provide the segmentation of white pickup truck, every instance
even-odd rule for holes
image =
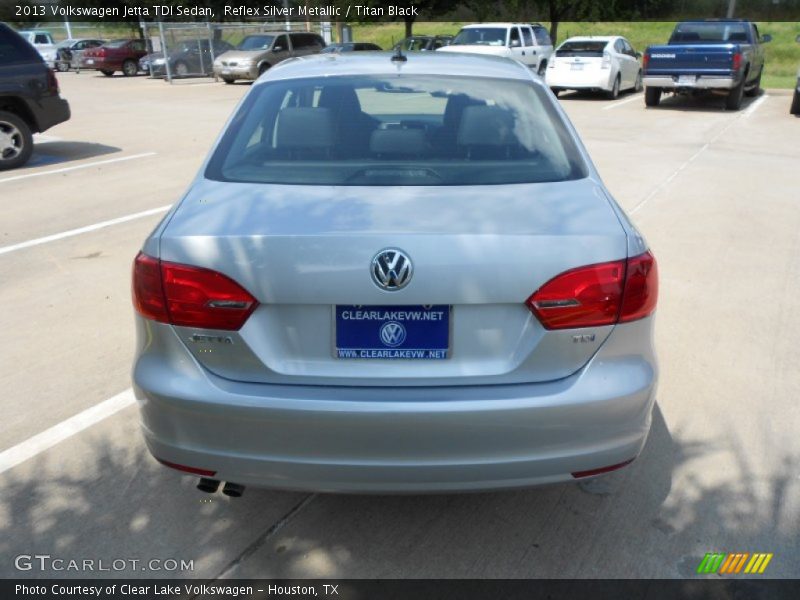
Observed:
[[[54,40],[50,32],[41,30],[23,30],[18,32],[23,38],[36,48],[39,53],[50,68],[55,68],[56,56],[57,53]]]

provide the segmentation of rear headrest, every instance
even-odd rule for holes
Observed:
[[[330,110],[326,108],[294,107],[288,107],[280,110],[276,122],[275,147],[279,149],[311,149],[328,148],[334,145],[334,130]]]
[[[514,123],[514,116],[509,110],[496,106],[469,106],[464,109],[457,137],[457,144],[461,146],[495,146],[512,144],[517,141],[513,133]]]
[[[747,34],[744,32],[735,32],[729,35],[728,41],[733,42],[747,42]]]
[[[699,33],[695,32],[681,32],[675,37],[675,41],[698,41],[701,39]]]
[[[375,154],[386,155],[419,155],[425,153],[427,147],[424,130],[420,129],[387,129],[383,130],[377,130],[372,133],[370,141],[370,151]]]

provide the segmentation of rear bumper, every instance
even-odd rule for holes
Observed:
[[[650,343],[652,318],[617,327],[592,360],[582,370],[563,380],[538,384],[449,387],[340,387],[246,384],[220,379],[201,368],[183,348],[177,335],[147,329],[169,327],[137,318],[140,340],[150,340],[135,362],[133,376],[146,444],[154,456],[170,462],[215,471],[217,479],[260,487],[337,492],[423,492],[509,488],[573,480],[571,473],[622,463],[639,455],[649,431],[658,370]]]
[[[552,69],[548,69],[545,76],[545,80],[547,85],[552,88],[579,90],[599,90],[610,91],[613,85],[612,71],[609,69],[599,72],[573,72],[568,70]]]
[[[71,116],[70,106],[66,100],[58,96],[52,96],[43,98],[39,100],[39,107],[36,112],[37,123],[39,132],[43,132],[52,127],[58,124],[69,120]]]
[[[665,89],[731,89],[740,83],[740,79],[731,77],[697,76],[692,83],[678,82],[677,76],[660,76],[648,75],[643,78],[643,84],[647,87],[653,87]]]

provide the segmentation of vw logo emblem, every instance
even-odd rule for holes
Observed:
[[[371,266],[371,273],[373,281],[381,288],[387,291],[395,291],[401,289],[407,285],[412,277],[413,269],[411,261],[407,255],[399,249],[392,248],[388,248],[380,251],[373,259]]]
[[[380,337],[385,346],[395,347],[399,346],[406,340],[406,332],[405,328],[401,323],[390,321],[383,325],[380,330]]]

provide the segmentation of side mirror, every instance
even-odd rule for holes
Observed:
[[[761,38],[761,42],[763,43],[767,43],[771,41],[772,41],[772,36],[769,34],[764,34]]]

